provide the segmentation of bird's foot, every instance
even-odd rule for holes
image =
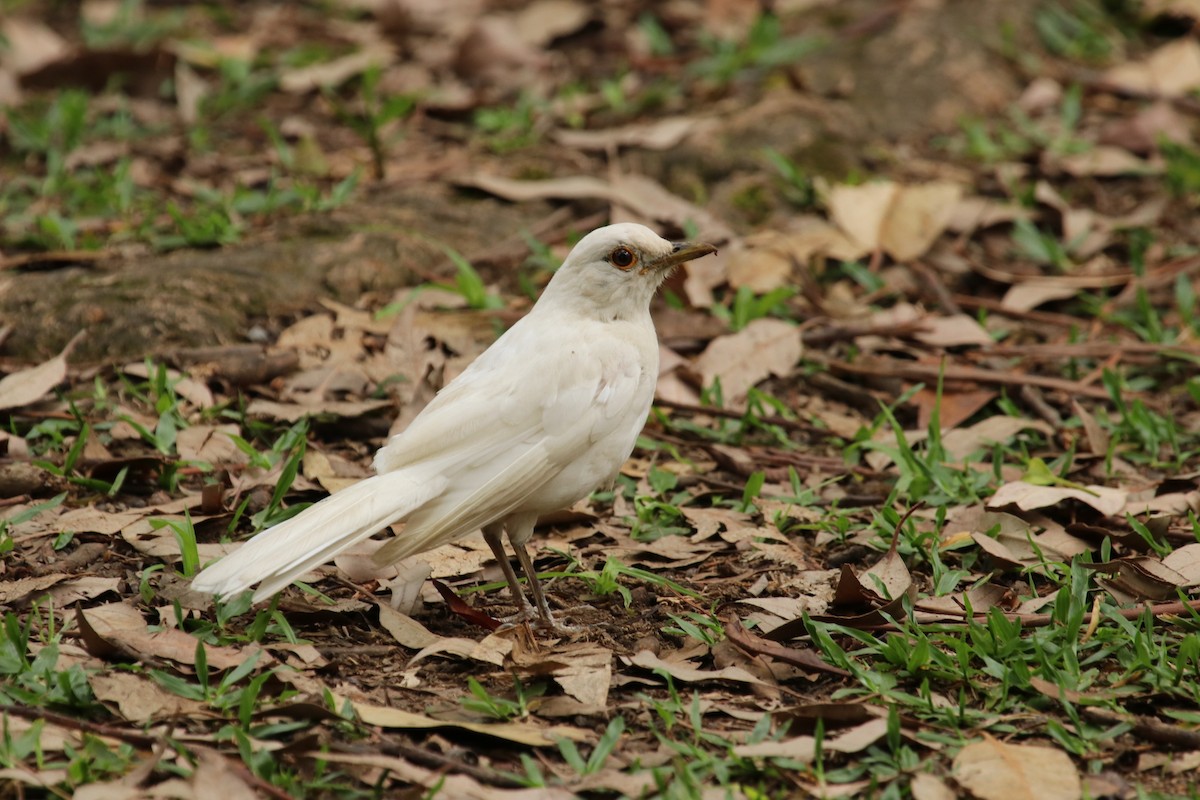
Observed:
[[[499,618],[503,625],[499,630],[503,630],[523,624],[527,624],[536,631],[544,631],[561,636],[571,636],[582,632],[584,627],[559,622],[547,608],[545,615],[541,613],[531,604],[526,603],[522,611],[510,616]]]

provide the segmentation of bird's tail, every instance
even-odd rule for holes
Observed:
[[[400,470],[368,478],[327,497],[293,517],[258,534],[237,550],[200,572],[193,580],[193,589],[225,597],[239,593],[261,581],[253,599],[257,602],[274,594],[305,572],[321,564],[388,525],[405,517],[441,493],[447,485],[446,477],[422,471]]]

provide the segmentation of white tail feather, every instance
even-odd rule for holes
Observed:
[[[447,485],[447,478],[420,470],[400,470],[366,479],[324,499],[288,520],[258,534],[239,549],[204,570],[193,579],[193,589],[225,597],[242,592],[255,583],[263,582],[253,596],[256,602],[272,595],[301,575],[390,524],[404,518],[441,493]]]

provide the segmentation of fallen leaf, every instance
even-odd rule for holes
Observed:
[[[443,638],[431,632],[420,623],[408,616],[384,604],[378,604],[380,623],[401,645],[407,648],[418,650],[428,647]]]
[[[553,137],[562,145],[579,149],[607,151],[611,147],[637,147],[650,150],[667,150],[679,144],[682,140],[698,131],[711,126],[711,122],[692,117],[664,117],[645,122],[636,123],[615,128],[592,130],[561,129],[555,132]]]
[[[1001,486],[987,502],[988,508],[999,508],[1009,505],[1016,505],[1019,509],[1027,511],[1056,505],[1068,499],[1077,500],[1093,508],[1105,516],[1114,516],[1120,514],[1126,506],[1128,493],[1122,490],[1100,486],[1090,485],[1082,489],[1060,486],[1043,486],[1021,481],[1016,481]]]
[[[18,408],[26,406],[40,399],[66,379],[67,364],[64,351],[38,366],[12,373],[0,380],[0,409]]]
[[[205,711],[205,704],[169,693],[147,678],[127,672],[112,671],[93,673],[88,676],[89,683],[98,700],[116,705],[121,716],[127,721],[139,724],[168,717],[197,715]]]
[[[415,730],[446,728],[463,730],[528,746],[539,747],[553,746],[560,736],[576,741],[586,741],[592,737],[591,733],[583,729],[567,726],[554,726],[542,727],[529,723],[511,722],[491,724],[440,720],[425,715],[390,707],[378,706],[360,702],[352,702],[353,707],[359,718],[365,724],[388,728]]]
[[[830,192],[828,201],[831,218],[858,243],[870,250],[884,250],[897,261],[907,261],[923,255],[947,227],[962,196],[962,187],[957,183],[935,182],[907,187],[887,180],[858,185],[837,185]]]
[[[707,388],[719,378],[724,402],[737,406],[745,401],[748,390],[771,375],[782,376],[789,373],[803,353],[802,334],[799,328],[782,320],[765,318],[752,321],[741,331],[714,339],[696,360],[694,368]]]
[[[1079,800],[1082,789],[1077,769],[1068,755],[1060,750],[1043,746],[1006,744],[986,735],[984,741],[968,744],[960,750],[953,762],[954,779],[963,787],[982,800]]]
[[[1135,93],[1147,93],[1169,98],[1182,96],[1200,86],[1200,45],[1192,37],[1180,37],[1157,49],[1143,60],[1119,64],[1103,74],[1104,83]]]
[[[620,657],[625,663],[652,671],[662,671],[674,679],[686,682],[699,682],[717,680],[723,680],[741,683],[768,685],[744,669],[734,666],[718,670],[706,670],[698,668],[687,662],[666,661],[648,650],[642,650],[630,657]]]
[[[86,649],[95,656],[103,657],[115,651],[132,651],[143,656],[166,659],[188,665],[194,664],[197,640],[181,630],[169,628],[151,632],[140,612],[127,603],[117,602],[76,611],[76,618]],[[208,645],[205,650],[209,667],[222,670],[238,666],[252,653],[261,649],[255,644],[241,650],[231,647]],[[260,658],[262,663],[269,663],[272,657],[265,653]]]
[[[279,77],[279,87],[286,92],[296,94],[303,94],[327,87],[335,88],[350,79],[363,73],[372,68],[386,67],[395,61],[396,55],[394,48],[388,43],[381,41],[370,43],[354,53],[329,61],[292,69],[283,70]]]

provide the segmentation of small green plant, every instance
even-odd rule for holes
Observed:
[[[530,712],[529,701],[543,695],[546,690],[546,684],[540,683],[527,687],[514,674],[514,684],[515,700],[491,695],[481,683],[473,677],[468,677],[468,688],[471,696],[462,698],[460,702],[465,710],[482,714],[499,721],[507,721],[526,718]]]
[[[756,295],[749,287],[743,286],[736,291],[729,305],[717,304],[710,309],[713,315],[726,321],[734,332],[746,327],[751,321],[769,316],[788,317],[787,301],[797,293],[793,287],[781,287],[770,291],[762,295]]]
[[[1090,63],[1105,63],[1120,51],[1122,43],[1121,30],[1100,3],[1089,0],[1075,0],[1067,3],[1057,2],[1043,3],[1034,16],[1034,26],[1044,45],[1051,53],[1070,59]]]
[[[385,95],[378,89],[382,71],[377,65],[363,73],[358,88],[357,96],[358,108],[352,111],[331,89],[326,91],[325,96],[333,108],[338,119],[362,138],[371,153],[373,173],[376,180],[382,180],[385,176],[385,164],[387,153],[392,142],[386,138],[388,127],[394,122],[408,116],[416,106],[416,99],[407,95]]]
[[[810,209],[816,206],[818,201],[816,186],[812,175],[774,148],[764,148],[763,156],[779,175],[782,180],[784,198],[795,207],[801,209]]]
[[[456,267],[455,286],[442,285],[441,288],[458,293],[464,298],[471,309],[482,310],[503,308],[505,304],[503,298],[489,291],[480,275],[469,261],[448,245],[442,245],[443,251]]]
[[[625,722],[623,717],[618,716],[611,720],[586,760],[582,756],[574,742],[564,737],[558,739],[557,743],[561,754],[566,762],[578,775],[583,776],[595,774],[602,770],[616,747],[625,728]]]
[[[514,105],[480,108],[475,112],[474,121],[475,127],[483,133],[491,150],[500,154],[524,148],[536,142],[539,136],[537,127],[540,111],[538,102],[529,94],[523,94]]]
[[[688,66],[693,75],[724,84],[747,72],[768,70],[791,65],[818,50],[823,45],[819,40],[809,37],[784,35],[779,17],[770,13],[764,13],[757,18],[743,39],[736,41],[708,37],[703,41],[710,54]]]
[[[668,616],[675,624],[662,627],[662,632],[668,635],[682,637],[690,637],[710,647],[715,645],[724,638],[724,625],[713,615],[694,612],[686,612],[680,616],[668,612]]]

